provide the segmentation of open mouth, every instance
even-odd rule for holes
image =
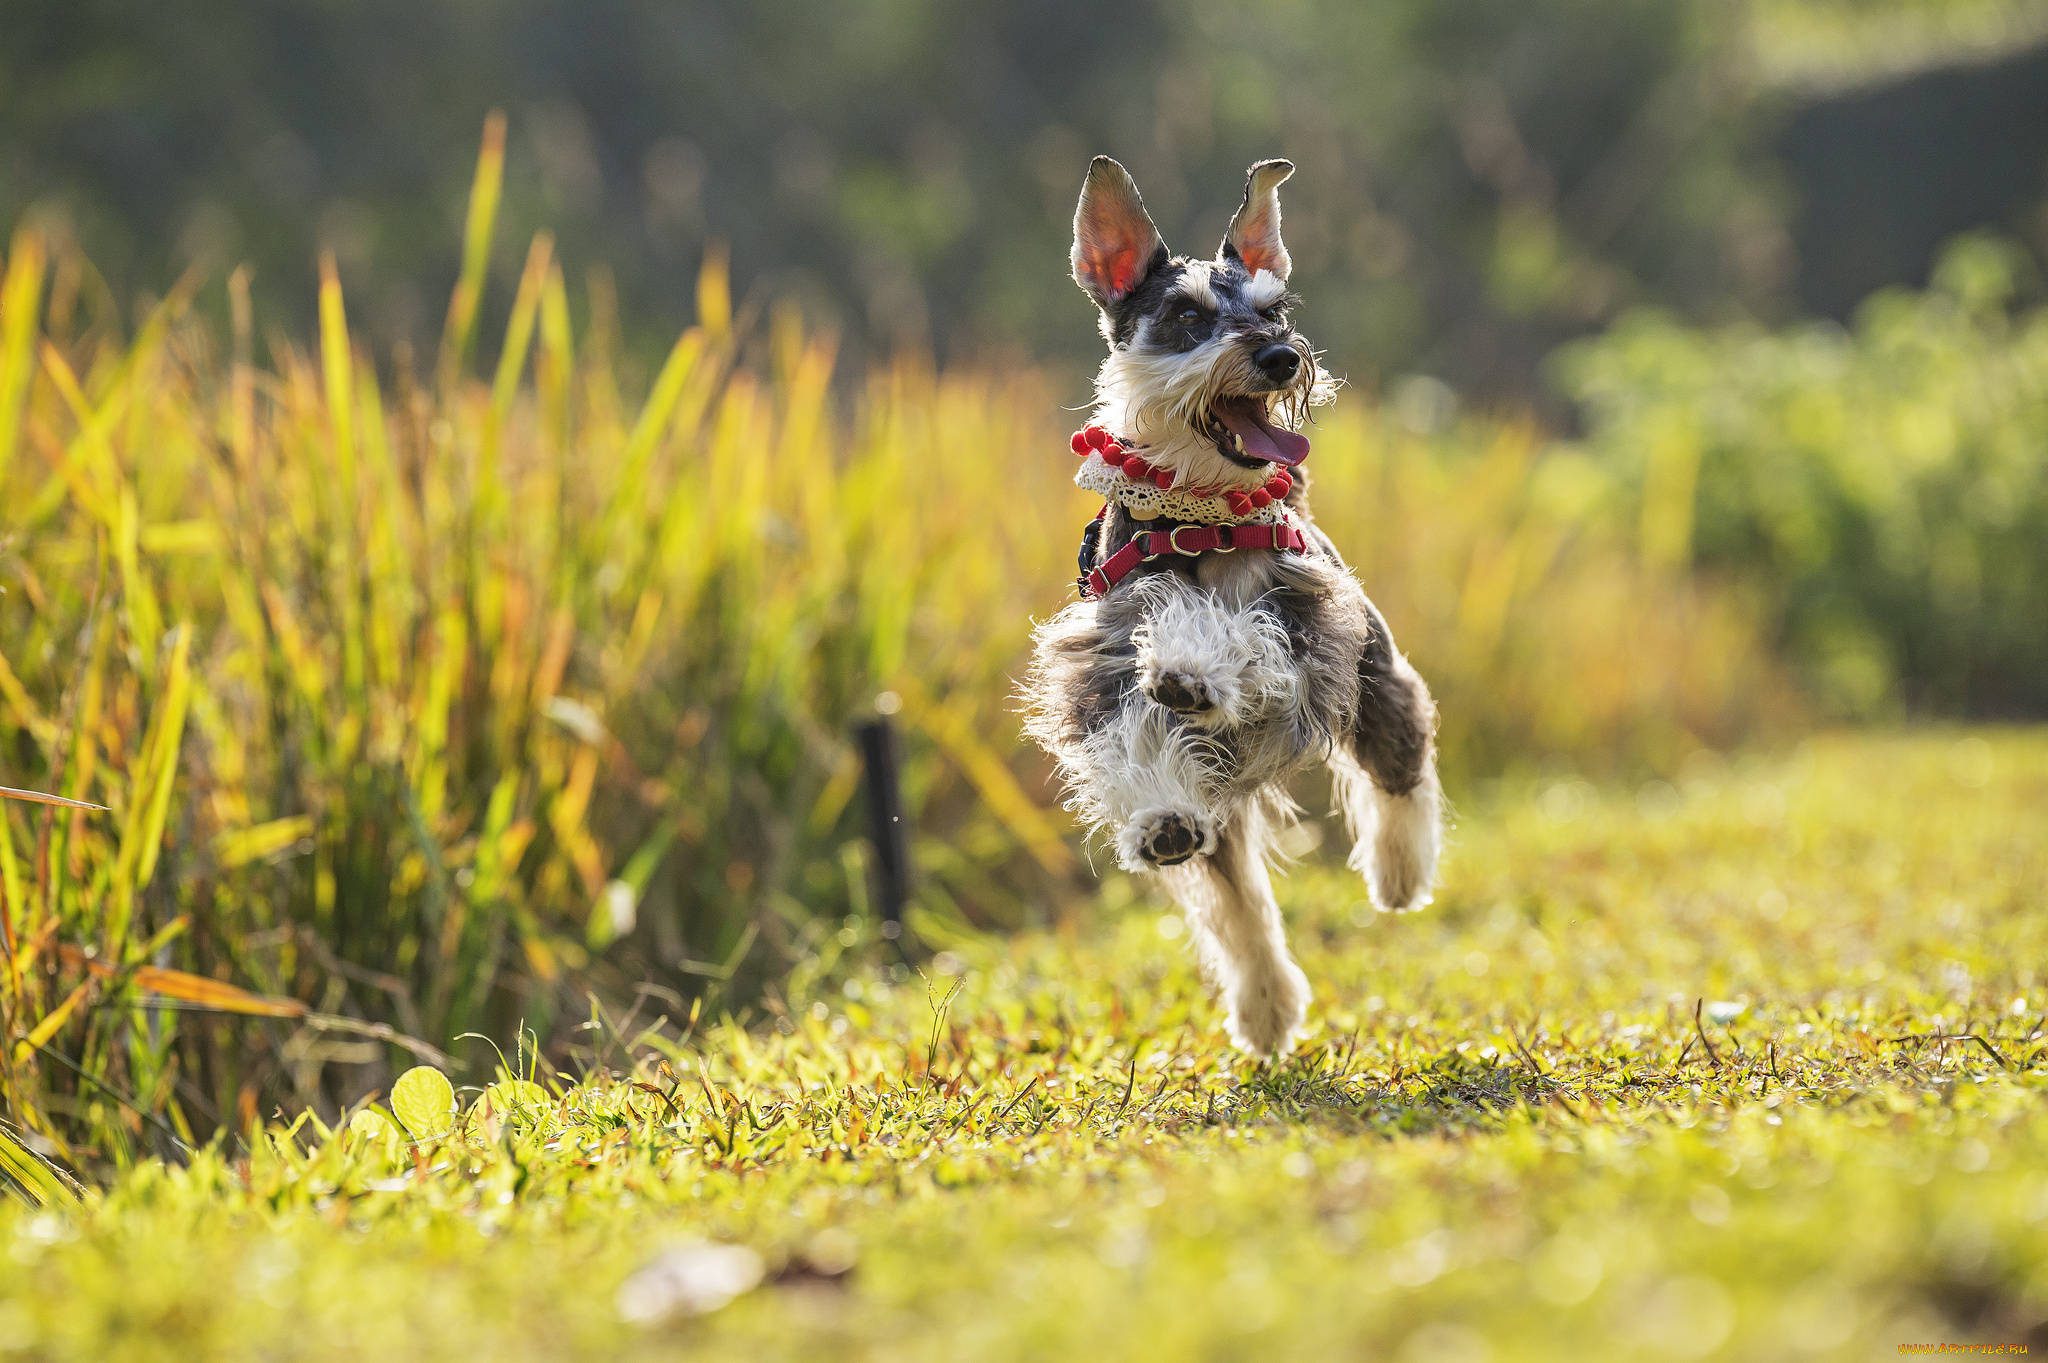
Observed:
[[[1274,426],[1270,421],[1266,402],[1258,396],[1239,396],[1218,399],[1211,404],[1210,414],[1223,428],[1216,433],[1218,448],[1228,457],[1248,467],[1268,462],[1290,467],[1301,463],[1310,452],[1310,441],[1300,434]]]

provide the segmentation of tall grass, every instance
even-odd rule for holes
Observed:
[[[260,365],[245,276],[226,280],[233,326],[224,341],[193,317],[200,280],[184,280],[126,336],[110,316],[73,331],[64,277],[31,231],[15,236],[0,285],[0,781],[104,804],[105,812],[0,806],[6,969],[0,973],[0,1086],[24,1138],[82,1169],[246,1124],[276,1107],[332,1109],[388,1082],[392,1063],[531,1030],[545,1039],[641,985],[661,1013],[747,994],[780,1011],[847,948],[871,940],[852,724],[886,691],[900,700],[919,879],[913,928],[928,940],[1078,911],[1094,883],[1038,757],[1019,744],[1011,697],[1032,622],[1066,601],[1089,499],[1071,487],[1061,397],[1030,372],[940,372],[915,355],[862,376],[835,375],[833,345],[785,308],[736,314],[722,264],[706,261],[697,312],[643,391],[630,392],[602,291],[579,311],[546,236],[532,242],[505,312],[486,287],[503,140],[491,136],[480,163],[457,289],[431,379],[360,347],[332,263],[324,263],[314,344],[272,338]],[[1590,460],[1551,452],[1526,425],[1475,420],[1419,436],[1354,396],[1316,433],[1316,505],[1443,699],[1445,760],[1459,779],[1551,753],[1588,764],[1659,765],[1747,734],[1789,704],[1736,596],[1639,558],[1621,486]]]

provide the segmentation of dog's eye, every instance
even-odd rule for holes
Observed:
[[[1191,327],[1197,324],[1201,319],[1201,313],[1197,308],[1189,307],[1181,310],[1177,315],[1176,319],[1179,324],[1186,327]]]
[[[1269,322],[1281,322],[1285,320],[1285,305],[1277,305],[1261,310],[1260,314],[1261,318]]]

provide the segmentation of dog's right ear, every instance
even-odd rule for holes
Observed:
[[[1107,155],[1094,158],[1082,190],[1075,217],[1072,265],[1074,280],[1105,310],[1129,296],[1153,268],[1169,259],[1164,242],[1143,206],[1134,182],[1125,168]]]

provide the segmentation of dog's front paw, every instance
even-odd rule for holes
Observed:
[[[1156,869],[1181,864],[1196,856],[1212,853],[1218,840],[1212,820],[1194,811],[1166,808],[1140,811],[1118,834],[1120,861],[1130,870]]]
[[[1202,839],[1195,825],[1175,813],[1167,813],[1143,835],[1139,848],[1140,853],[1148,862],[1161,867],[1176,865],[1193,858],[1201,848]]]
[[[1144,689],[1149,699],[1173,712],[1195,719],[1210,719],[1222,708],[1213,688],[1207,680],[1199,676],[1182,672],[1161,672],[1148,678]]]

